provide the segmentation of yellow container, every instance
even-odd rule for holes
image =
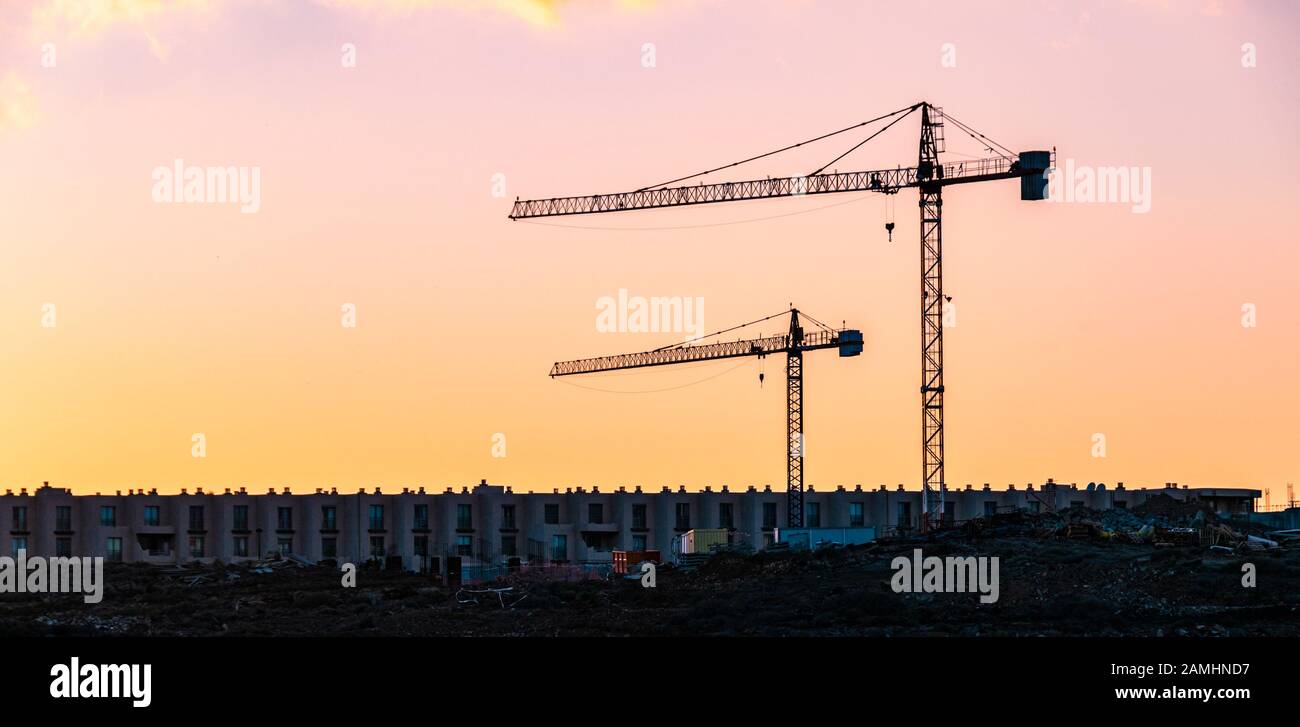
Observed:
[[[713,546],[726,546],[729,541],[729,531],[725,529],[694,529],[687,532],[683,538],[683,550],[683,554],[710,553]]]

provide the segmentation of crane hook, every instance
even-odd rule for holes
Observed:
[[[888,234],[889,241],[892,242],[892,233],[895,228],[894,217],[894,202],[892,193],[887,192],[885,198],[885,228]]]

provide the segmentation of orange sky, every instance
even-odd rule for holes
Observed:
[[[708,331],[797,306],[824,320],[863,328],[868,344],[861,358],[809,353],[806,365],[807,480],[815,486],[919,484],[919,287],[915,192],[899,194],[894,242],[886,241],[880,197],[831,196],[555,220],[587,229],[508,222],[510,199],[633,189],[820,134],[925,99],[1014,149],[1056,148],[1080,165],[1150,167],[1151,211],[1134,215],[1127,204],[1021,203],[1015,182],[974,185],[945,193],[945,286],[957,305],[957,325],[946,332],[948,484],[1061,480],[1269,487],[1276,503],[1297,474],[1300,338],[1297,235],[1297,9],[1286,2],[1026,2],[1022,3],[672,2],[382,0],[126,2],[38,0],[0,9],[0,487],[31,486],[45,479],[81,491],[122,487],[459,485],[485,478],[523,488],[581,485],[784,485],[784,360],[741,361],[569,380],[585,389],[546,377],[552,361],[660,347],[681,334],[597,332],[596,300],[619,294],[703,298]],[[194,165],[259,167],[260,210],[243,215],[235,204],[155,204],[151,171],[179,159]],[[837,165],[841,171],[915,163],[917,126],[913,117]],[[736,171],[743,178],[808,172],[863,138],[851,135]],[[983,152],[949,126],[950,160]],[[342,305],[356,305],[356,328],[341,326]],[[1106,435],[1106,458],[1092,457],[1094,433]],[[193,434],[206,436],[206,457],[191,456]],[[1255,305],[1257,326],[1242,327],[1242,305]],[[506,457],[493,457],[493,434],[505,434]],[[54,304],[56,326],[43,327],[43,305]],[[506,198],[493,197],[494,174],[504,175]],[[1254,67],[1242,66],[1244,43],[1256,48]],[[355,68],[342,65],[345,43],[355,48]],[[955,67],[943,65],[943,44],[955,49]]]

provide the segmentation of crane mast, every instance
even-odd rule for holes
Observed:
[[[804,528],[803,506],[804,492],[803,468],[804,456],[803,397],[803,333],[797,310],[792,309],[789,333],[791,345],[787,353],[787,526],[793,528]]]
[[[515,201],[509,216],[512,220],[626,211],[736,201],[858,191],[894,194],[904,188],[917,188],[920,219],[921,303],[921,387],[922,498],[921,529],[928,530],[943,519],[945,483],[944,432],[943,331],[944,303],[942,267],[942,195],[945,186],[1020,178],[1022,201],[1047,199],[1047,171],[1053,166],[1055,150],[1013,152],[924,101],[877,118],[778,150],[662,184],[619,193]],[[832,161],[839,160],[916,110],[920,110],[920,139],[916,166],[866,171],[822,173],[830,163],[807,175],[704,184],[671,186],[683,181],[756,160],[892,117],[890,123]],[[787,359],[787,396],[789,412],[788,482],[801,484],[798,499],[791,484],[791,514],[797,510],[802,521],[802,355],[794,347]],[[946,120],[998,156],[968,161],[941,163]],[[797,321],[792,319],[790,337],[795,337]]]
[[[922,483],[921,521],[923,529],[939,523],[943,517],[945,486],[944,474],[943,379],[943,306],[944,302],[942,272],[942,187],[935,175],[943,173],[939,162],[942,122],[933,119],[927,103],[921,110],[921,132],[918,163],[921,250],[921,321],[922,337],[921,352],[922,382],[920,390],[922,401]]]

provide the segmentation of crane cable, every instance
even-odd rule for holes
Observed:
[[[909,114],[917,109],[922,104],[918,103],[872,119],[826,134],[778,149],[714,168],[668,181],[643,187],[633,191],[640,192],[648,191],[740,165],[787,151],[871,124],[897,115],[905,112]]]
[[[811,321],[818,326],[827,332],[834,333],[836,330],[828,326],[804,311],[800,310],[801,317]]]
[[[972,128],[949,114],[945,112],[944,115],[945,120],[950,120],[959,128],[976,140],[984,144],[989,151],[1010,160],[1017,154],[1001,144]],[[1003,155],[994,148],[995,146],[1001,149],[1011,156]]]
[[[814,176],[819,174],[828,167],[842,159],[869,141],[886,131],[895,124],[907,117],[921,105],[918,104],[910,109],[907,113],[895,119],[888,124],[857,144],[811,173],[805,176]]]
[[[746,323],[741,324],[690,339],[677,344],[673,344],[654,349],[650,352],[657,352],[676,349],[683,347],[694,342],[720,335],[772,319],[790,313],[791,309],[783,311]]]

